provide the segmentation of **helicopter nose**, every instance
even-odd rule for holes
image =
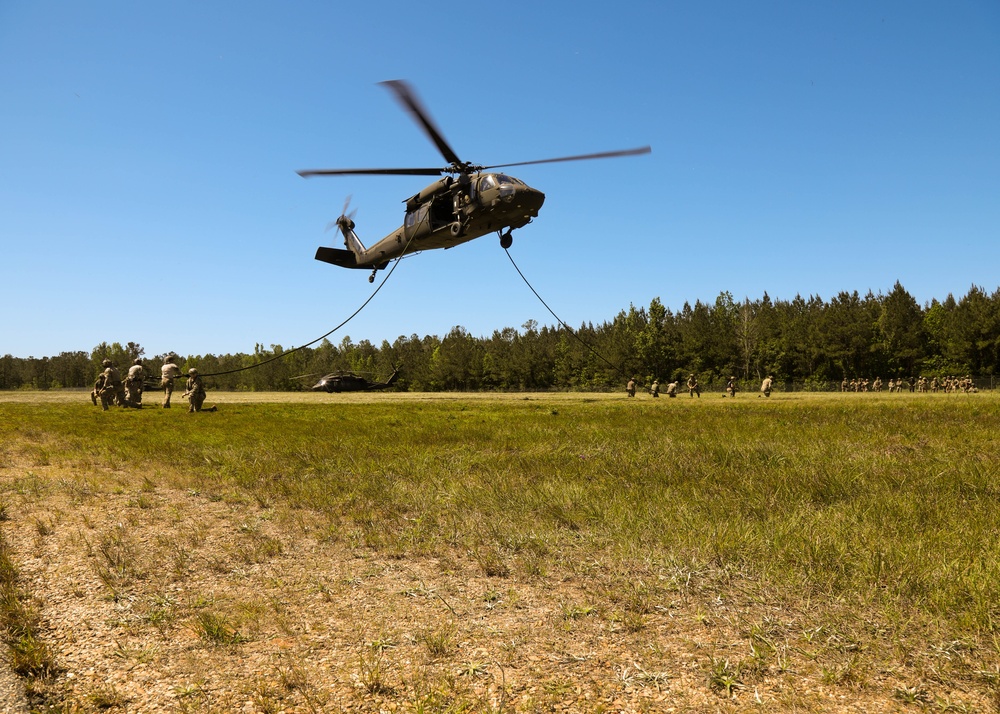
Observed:
[[[545,200],[545,194],[533,188],[527,187],[519,193],[519,203],[531,216],[537,216],[539,211]]]

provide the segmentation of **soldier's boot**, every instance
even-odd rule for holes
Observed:
[[[96,395],[93,391],[90,396],[94,406],[97,406],[97,397]]]

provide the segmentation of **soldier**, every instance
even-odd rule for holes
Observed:
[[[634,377],[631,377],[628,382],[626,387],[627,397],[634,397],[636,390],[636,381]]]
[[[659,397],[659,384],[658,380],[654,380],[652,384],[650,390],[652,397],[657,398]]]
[[[676,398],[679,385],[679,380],[676,380],[668,384],[667,389],[667,394],[669,398]]]
[[[689,395],[693,398],[696,394],[700,399],[700,387],[694,374],[690,374],[688,379],[687,386],[689,390]]]
[[[189,376],[186,382],[186,389],[185,394],[189,401],[189,412],[198,412],[202,411],[202,406],[206,398],[206,394],[202,380],[198,373],[197,369],[193,368],[188,371]],[[216,407],[214,406],[204,411],[216,411]]]
[[[772,375],[768,375],[762,382],[761,388],[761,392],[765,397],[769,397],[772,390],[773,379]]]
[[[731,376],[727,383],[726,390],[726,394],[733,398],[735,398],[737,391],[736,376]]]
[[[173,391],[174,383],[174,379],[180,377],[181,373],[179,368],[176,364],[177,357],[172,354],[167,357],[165,362],[161,368],[161,387],[164,392],[163,408],[170,408],[170,402]]]
[[[97,406],[98,400],[104,387],[104,375],[102,371],[95,382],[94,387],[91,393],[91,399],[94,405]],[[107,407],[102,400],[102,407],[107,411]]]
[[[113,403],[119,406],[124,406],[125,402],[124,387],[119,372],[113,365],[110,359],[105,359],[101,362],[104,370],[102,374],[104,381],[100,394],[102,402],[102,406],[106,411],[109,404]]]
[[[848,381],[846,377],[847,376],[845,376],[842,381],[841,386],[841,392],[846,392],[848,389]]]
[[[142,408],[142,398],[143,384],[145,376],[142,364],[142,360],[138,358],[134,360],[133,365],[129,368],[125,382],[126,405],[131,407],[138,408]]]

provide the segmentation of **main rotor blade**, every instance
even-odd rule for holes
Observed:
[[[402,80],[391,80],[380,83],[394,92],[398,101],[409,111],[411,115],[422,127],[444,158],[451,164],[460,165],[462,162],[444,138],[440,131],[436,126],[410,86]]]
[[[402,175],[425,176],[437,176],[444,173],[444,169],[436,168],[387,168],[383,169],[374,168],[370,169],[325,169],[303,170],[296,171],[301,176],[307,178],[315,176],[360,175]]]
[[[563,157],[540,160],[495,165],[482,167],[484,169],[520,166],[549,163],[608,158],[646,154],[651,153],[651,146],[645,146],[639,148],[624,150],[589,154]]]

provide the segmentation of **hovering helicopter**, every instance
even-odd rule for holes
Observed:
[[[398,368],[395,369],[386,382],[371,382],[365,378],[351,372],[337,372],[324,375],[311,389],[315,391],[324,391],[328,393],[335,393],[357,391],[372,391],[385,389],[390,387],[397,381],[399,374]]]
[[[394,93],[396,98],[428,136],[448,163],[444,168],[392,168],[299,170],[302,177],[349,175],[391,175],[444,176],[405,201],[405,224],[369,248],[363,245],[354,230],[353,214],[347,215],[348,203],[335,223],[343,236],[346,250],[320,246],[314,258],[340,267],[372,270],[368,282],[373,282],[377,272],[398,256],[430,249],[450,248],[493,232],[499,235],[501,245],[505,250],[512,245],[512,231],[528,224],[537,216],[545,197],[542,192],[507,174],[489,171],[494,169],[528,165],[649,154],[652,148],[648,147],[488,166],[477,165],[462,161],[446,141],[409,85],[400,79],[380,83]]]

